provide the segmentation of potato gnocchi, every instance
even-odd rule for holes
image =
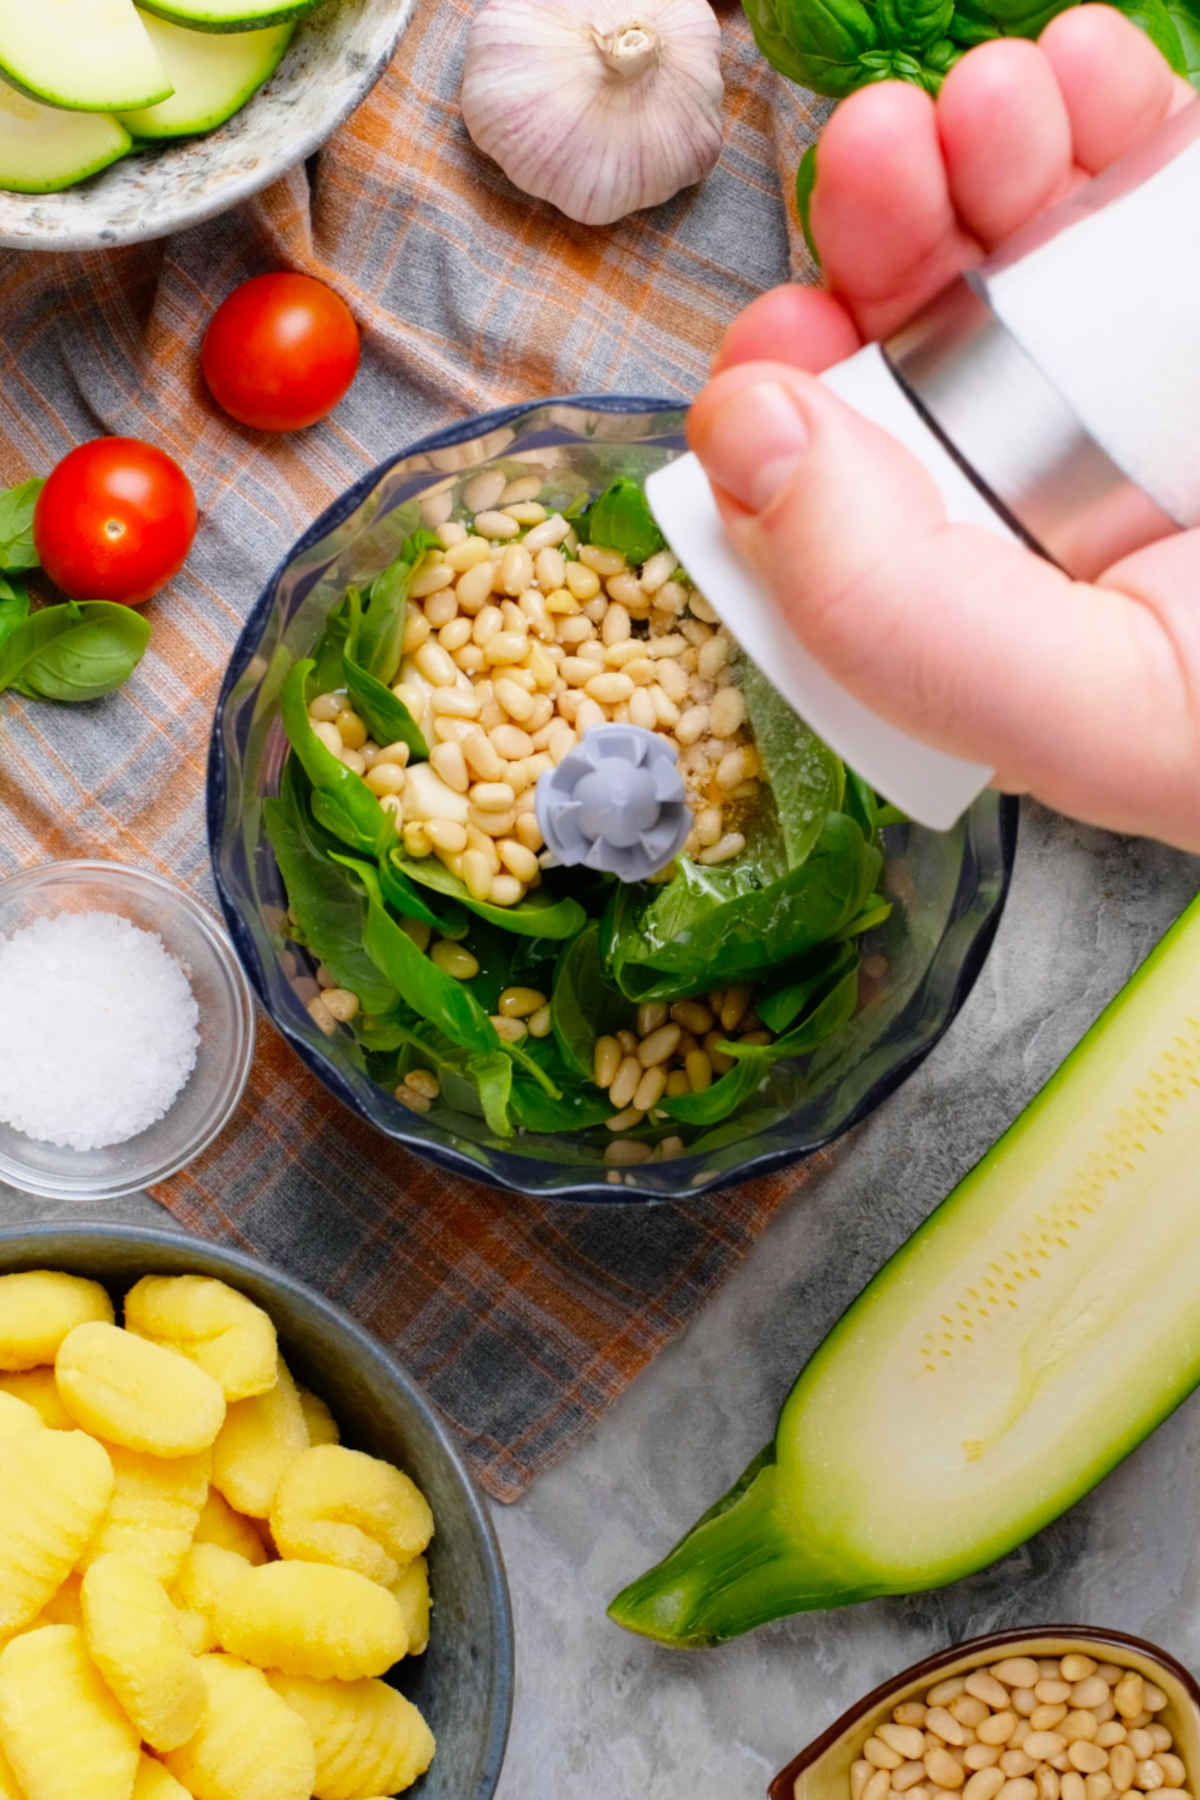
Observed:
[[[0,1276],[0,1800],[283,1800],[384,1800],[409,1788],[433,1760],[435,1741],[418,1709],[380,1676],[427,1644],[430,1604],[425,1556],[435,1525],[426,1500],[406,1474],[380,1459],[341,1446],[337,1423],[321,1398],[296,1385],[277,1348],[274,1325],[262,1308],[222,1282],[204,1276],[146,1276],[127,1293],[122,1327],[101,1284],[48,1269]]]

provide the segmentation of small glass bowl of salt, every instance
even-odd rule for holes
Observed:
[[[103,1200],[144,1188],[179,1170],[209,1144],[228,1121],[244,1090],[253,1052],[254,1018],[250,989],[230,944],[209,912],[185,891],[152,872],[101,861],[75,859],[27,869],[0,883],[0,1181],[42,1196],[81,1201]]]

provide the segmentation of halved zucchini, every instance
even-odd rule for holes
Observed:
[[[61,190],[92,175],[125,155],[131,146],[130,136],[114,118],[96,113],[69,112],[45,106],[0,83],[0,188],[27,193],[46,193]]]
[[[144,9],[171,23],[193,30],[218,33],[241,32],[297,20],[321,0],[141,0]]]
[[[175,89],[169,98],[152,107],[120,114],[122,124],[135,138],[151,140],[208,132],[220,125],[240,109],[276,69],[296,29],[293,22],[255,30],[219,34],[186,29],[146,13],[144,25]]]
[[[0,72],[25,93],[52,105],[74,110],[109,112],[158,103],[171,93],[171,84],[131,0],[0,0]]]
[[[617,1622],[670,1644],[693,1645],[725,1639],[782,1614],[943,1585],[1004,1555],[1073,1503],[1165,1417],[1200,1378],[1200,900],[1193,903],[1030,1106],[850,1307],[802,1372],[782,1410],[774,1442],[662,1562],[619,1595],[609,1610]]]

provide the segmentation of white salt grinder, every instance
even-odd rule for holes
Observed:
[[[1134,151],[1014,235],[979,267],[956,279],[894,337],[859,352],[821,377],[843,399],[904,443],[936,480],[952,518],[1018,537],[1071,574],[1087,579],[1131,551],[1200,520],[1200,110],[1200,100],[1180,111]],[[666,539],[744,650],[792,707],[880,792],[920,823],[948,829],[986,783],[992,771],[926,746],[880,718],[843,689],[799,643],[767,592],[731,548],[700,463],[690,454],[654,473],[647,483],[648,499]]]

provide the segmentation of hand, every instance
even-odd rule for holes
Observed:
[[[1200,850],[1200,531],[1184,532],[1125,558],[1090,584],[1077,582],[1015,543],[979,528],[948,524],[938,490],[915,459],[801,371],[819,371],[896,328],[940,287],[1034,214],[1120,156],[1194,95],[1135,26],[1105,6],[1083,5],[1059,15],[1036,44],[1009,38],[977,47],[948,75],[937,102],[905,83],[864,88],[839,106],[822,138],[811,217],[830,291],[788,286],[764,294],[732,324],[715,362],[716,373],[693,407],[688,431],[739,548],[767,579],[799,638],[847,689],[914,737],[995,768],[997,787],[1024,792],[1090,822]]]

